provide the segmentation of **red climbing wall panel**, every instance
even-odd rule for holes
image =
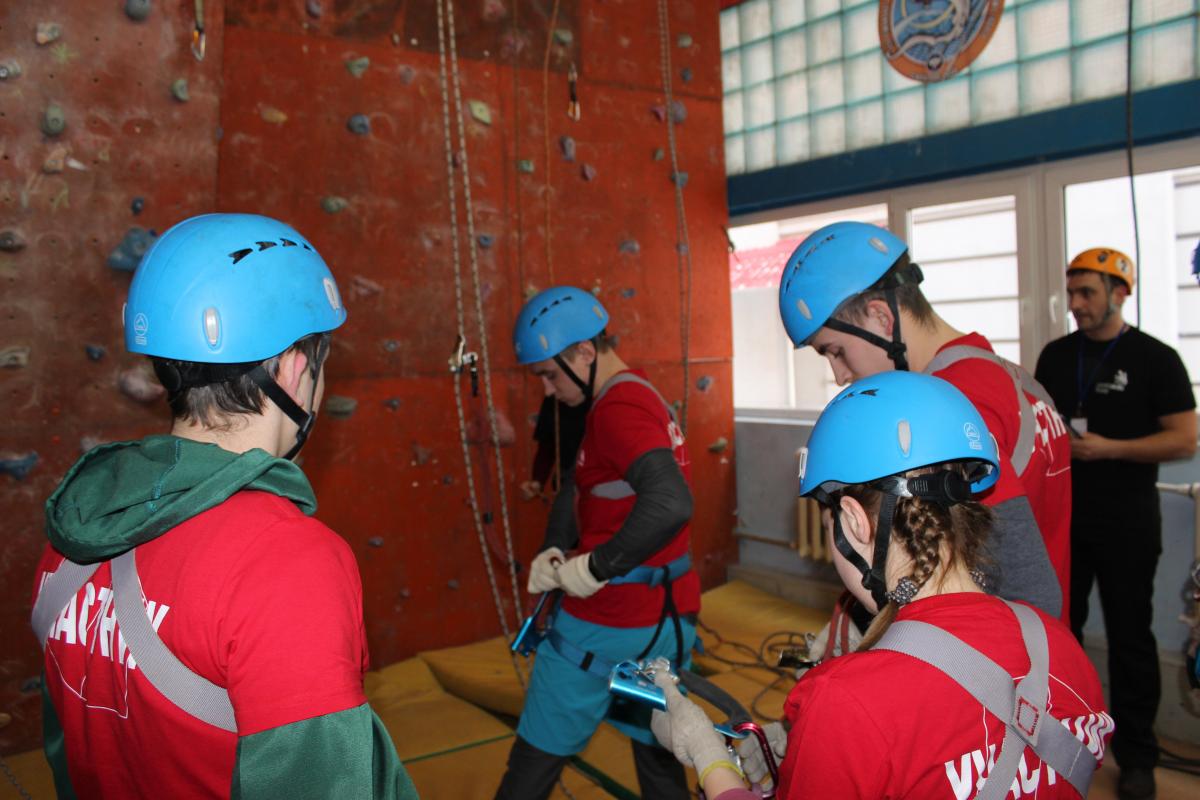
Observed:
[[[36,449],[42,459],[24,480],[0,475],[5,514],[0,575],[11,591],[0,608],[5,631],[22,631],[28,613],[27,586],[40,547],[40,505],[77,453],[80,436],[132,436],[162,428],[162,405],[140,406],[114,389],[119,371],[137,362],[121,354],[119,311],[129,277],[103,264],[131,224],[161,229],[178,218],[208,210],[260,212],[290,221],[312,241],[334,269],[351,315],[334,340],[327,393],[358,401],[349,416],[323,416],[303,457],[320,502],[319,516],[349,541],[360,562],[372,663],[380,665],[428,649],[495,635],[500,629],[471,515],[448,358],[458,329],[435,7],[433,0],[348,0],[305,5],[305,0],[228,0],[209,4],[209,54],[201,65],[187,52],[191,3],[160,10],[136,25],[116,9],[98,24],[94,10],[64,17],[64,40],[79,53],[69,82],[43,74],[56,56],[33,42],[34,25],[53,16],[44,10],[4,11],[0,22],[17,58],[39,66],[0,86],[3,228],[19,227],[30,244],[21,254],[1,253],[0,347],[30,346],[29,365],[0,371],[9,408],[0,447],[17,455]],[[468,349],[482,350],[467,248],[476,252],[496,408],[516,429],[516,442],[500,451],[518,560],[526,563],[541,540],[546,506],[519,500],[514,486],[529,474],[540,387],[514,364],[509,327],[527,292],[558,281],[595,290],[608,308],[624,359],[645,369],[670,402],[683,399],[680,272],[656,3],[645,0],[562,0],[559,22],[550,26],[548,2],[459,2],[456,11],[466,155],[454,170],[462,223],[462,173],[469,170],[475,234],[489,245],[460,241]],[[706,586],[720,582],[734,553],[731,345],[717,11],[712,3],[671,2],[669,46],[674,90],[686,116],[676,128],[692,264],[688,431],[695,484],[694,552]],[[0,643],[0,709],[16,719],[0,731],[0,752],[31,745],[36,738],[37,696],[20,688],[39,668],[32,638],[18,633]],[[36,129],[42,103],[63,89],[70,125],[61,138],[90,169],[45,176],[40,167],[52,143]],[[469,445],[482,503],[495,514],[494,541],[504,542],[494,449],[487,442]],[[542,57],[553,27],[548,86],[550,155],[546,160]],[[567,118],[567,71],[575,63],[581,120]],[[515,616],[505,563],[492,557],[510,626]],[[487,409],[462,378],[468,420],[485,419]],[[173,100],[167,87],[182,74],[189,78],[190,103]],[[73,181],[70,207],[51,208],[59,180]],[[109,348],[103,361],[89,362],[82,347],[93,340]],[[371,123],[365,136],[351,132],[347,121],[360,113]],[[132,32],[148,33],[140,50],[115,42]],[[145,212],[133,219],[128,205],[134,195],[146,197]],[[559,139],[574,139],[574,162],[565,160]]]

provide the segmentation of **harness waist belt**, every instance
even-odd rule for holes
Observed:
[[[686,573],[691,569],[691,560],[689,552],[666,564],[658,566],[641,565],[631,570],[624,575],[612,578],[607,582],[611,585],[617,585],[637,583],[645,584],[652,588],[662,585],[666,581],[673,582]]]

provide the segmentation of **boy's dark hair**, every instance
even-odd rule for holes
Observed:
[[[262,413],[265,402],[264,393],[252,379],[248,370],[230,379],[199,385],[185,386],[167,396],[174,420],[193,420],[206,428],[223,428],[229,426],[229,422],[221,418],[231,415]],[[320,353],[327,352],[331,334],[327,332],[308,335],[294,343],[288,350],[296,349],[307,357],[310,371],[315,381],[321,367],[317,360]],[[204,366],[184,361],[151,357],[156,373],[161,376],[164,371],[186,374]],[[278,373],[281,354],[262,362],[264,369],[274,379]]]
[[[917,283],[903,282],[894,288],[899,307],[905,309],[921,326],[932,327],[934,323],[934,310]],[[886,291],[880,288],[870,288],[865,291],[849,298],[834,313],[833,318],[853,324],[861,324],[867,316],[867,304],[873,300],[886,301]],[[879,280],[876,285],[887,285],[895,274],[907,268],[910,263],[909,253],[905,253],[897,261]]]
[[[600,332],[600,333],[588,340],[592,343],[598,353],[610,352],[616,348],[616,337],[608,335],[605,329]],[[560,355],[563,359],[568,360],[575,357],[581,342],[578,342],[569,346],[561,351]]]

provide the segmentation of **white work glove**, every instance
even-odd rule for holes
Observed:
[[[741,762],[747,780],[764,788],[769,788],[771,784],[770,775],[759,741],[756,736],[750,735],[741,741],[737,747]],[[776,765],[780,764],[786,753],[787,747],[787,733],[780,722],[772,722],[762,727],[775,757]]]
[[[667,712],[656,710],[652,713],[651,728],[661,745],[669,749],[684,766],[692,767],[699,773],[702,782],[712,768],[719,765],[737,771],[723,736],[715,731],[712,722],[701,708],[680,693],[669,670],[664,668],[656,670],[654,681],[663,691],[667,704]]]
[[[578,598],[585,598],[594,594],[606,585],[608,581],[599,581],[592,574],[589,567],[590,559],[590,553],[586,553],[567,560],[557,568],[558,580],[562,588],[568,595]]]
[[[557,547],[550,547],[540,553],[533,559],[527,584],[527,591],[531,594],[539,594],[560,588],[559,576],[557,569],[565,559],[563,552]]]

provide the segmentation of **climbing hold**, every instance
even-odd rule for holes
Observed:
[[[621,290],[621,297],[625,299],[629,299],[633,298],[636,294],[636,290],[633,288],[625,288]]]
[[[263,106],[260,110],[260,116],[262,120],[270,124],[280,125],[287,121],[288,115],[279,109],[272,106]]]
[[[708,446],[708,451],[715,453],[719,453],[723,452],[728,448],[729,444],[728,440],[724,437],[719,437]]]
[[[468,103],[470,114],[475,120],[485,125],[490,125],[492,121],[490,108],[485,102],[478,100],[469,100]]]
[[[507,15],[507,11],[502,0],[485,0],[482,4],[482,16],[485,21],[490,22],[498,21]]]
[[[665,152],[663,148],[655,148],[652,155],[654,161],[658,162],[663,160],[665,156]]]
[[[0,251],[12,253],[18,252],[24,249],[26,244],[23,238],[20,234],[15,231],[9,230],[4,231],[0,231]]]
[[[554,32],[554,39],[555,43],[564,47],[569,47],[573,42],[573,32],[567,28],[557,28]]]
[[[686,255],[690,252],[687,244],[682,242],[678,242],[676,246],[677,253],[682,255]]]
[[[402,402],[400,398],[396,397],[392,397],[385,400],[384,404],[389,410],[394,411],[398,410]]]
[[[320,0],[306,0],[305,6],[307,15],[314,19],[319,19],[322,15],[322,5]]]
[[[576,154],[576,142],[571,136],[561,136],[559,139],[559,144],[563,159],[568,162],[574,162]]]
[[[151,9],[151,0],[126,0],[124,8],[125,12],[129,18],[135,21],[143,21],[149,16]]]
[[[672,173],[671,178],[672,182],[681,188],[686,187],[689,177],[687,172],[680,171]]]
[[[349,73],[355,78],[360,78],[366,72],[370,65],[370,58],[365,56],[355,58],[346,60],[345,65]]]
[[[382,547],[384,540],[382,536],[373,536],[368,539],[367,543],[369,546],[377,548]]]
[[[400,341],[393,339],[386,339],[382,341],[382,346],[385,351],[390,353],[395,352],[400,349]]]
[[[650,107],[650,111],[658,122],[664,122],[666,119],[666,106],[662,104],[655,104]]]
[[[535,166],[533,161],[529,159],[521,159],[516,162],[517,171],[522,173],[529,174],[533,173],[535,170]]]
[[[24,454],[6,453],[0,456],[0,473],[7,474],[17,480],[24,480],[37,464],[39,456],[35,450]]]
[[[494,242],[494,237],[489,234],[479,234],[477,237],[477,242],[480,248],[485,250],[490,248]]]
[[[459,150],[455,150],[452,154],[451,159],[453,167],[457,169],[461,167],[463,158]]]
[[[677,37],[677,46],[680,48],[690,48],[693,44],[693,37],[687,33],[680,33]]]
[[[188,88],[188,79],[180,77],[171,83],[170,90],[171,94],[176,100],[187,103],[190,99]]]
[[[621,253],[632,254],[636,254],[640,253],[640,243],[635,239],[622,240],[619,246],[619,250]]]
[[[356,299],[359,299],[378,294],[383,290],[383,286],[372,280],[360,275],[356,275],[351,279],[350,288],[350,295]]]
[[[108,441],[97,436],[91,435],[85,435],[80,438],[79,445],[79,453],[84,454],[100,445]]]
[[[134,197],[131,203],[131,211],[133,215],[140,215],[144,208],[145,202],[143,197]]]
[[[423,465],[429,462],[432,458],[432,450],[422,446],[416,442],[412,442],[413,465]]]
[[[597,175],[597,170],[593,165],[586,163],[581,166],[581,175],[585,181],[593,181]]]
[[[359,113],[351,116],[347,122],[347,128],[353,133],[357,135],[364,136],[370,133],[370,119],[364,114]]]
[[[19,77],[23,73],[19,63],[14,60],[7,60],[0,63],[0,80],[5,81]]]
[[[705,375],[696,380],[696,387],[700,392],[705,392],[710,388],[714,381],[713,377]]]
[[[457,590],[460,585],[458,579],[452,579],[447,582],[448,587],[453,590]]]
[[[42,166],[42,171],[48,174],[55,174],[60,173],[64,170],[68,153],[67,148],[61,145],[57,145],[52,148]]]
[[[596,279],[596,283],[592,286],[591,292],[594,296],[599,297],[602,292],[602,287],[600,281],[600,279]]]
[[[131,272],[135,270],[146,252],[157,237],[154,233],[138,226],[134,226],[129,229],[121,242],[110,253],[107,259],[107,265],[114,269]]]
[[[40,126],[42,131],[46,136],[53,137],[57,136],[65,130],[66,124],[65,112],[59,104],[55,103],[51,103],[44,110]]]
[[[165,395],[165,388],[153,378],[142,368],[131,368],[121,372],[118,377],[118,387],[126,396],[140,403],[150,403]]]
[[[676,124],[681,124],[687,119],[687,112],[686,107],[683,102],[677,99],[673,99],[671,103],[671,115],[672,121]]]
[[[8,347],[0,348],[0,368],[22,368],[28,365],[31,348],[27,346],[10,346]]]
[[[85,347],[85,352],[89,360],[94,361],[100,361],[106,356],[106,348],[100,345],[88,344]]]
[[[353,415],[357,408],[358,402],[355,398],[337,395],[329,395],[325,401],[325,409],[329,416],[336,419],[346,419]]]
[[[345,198],[338,196],[324,196],[320,202],[321,208],[327,213],[332,214],[336,214],[348,207],[348,202]]]
[[[22,693],[29,693],[41,691],[43,684],[42,677],[39,675],[27,678],[20,683],[19,690]]]
[[[442,476],[441,483],[447,486],[453,485],[454,481],[454,476],[447,474]]]
[[[692,69],[689,67],[685,67],[680,70],[680,75],[682,82],[687,83],[691,82],[693,75]]]
[[[58,23],[50,22],[39,22],[36,27],[35,40],[39,46],[45,45],[53,42],[59,39],[62,34],[62,28]]]
[[[415,78],[415,70],[413,67],[406,65],[402,65],[399,69],[399,74],[402,84],[407,85],[411,84]]]

